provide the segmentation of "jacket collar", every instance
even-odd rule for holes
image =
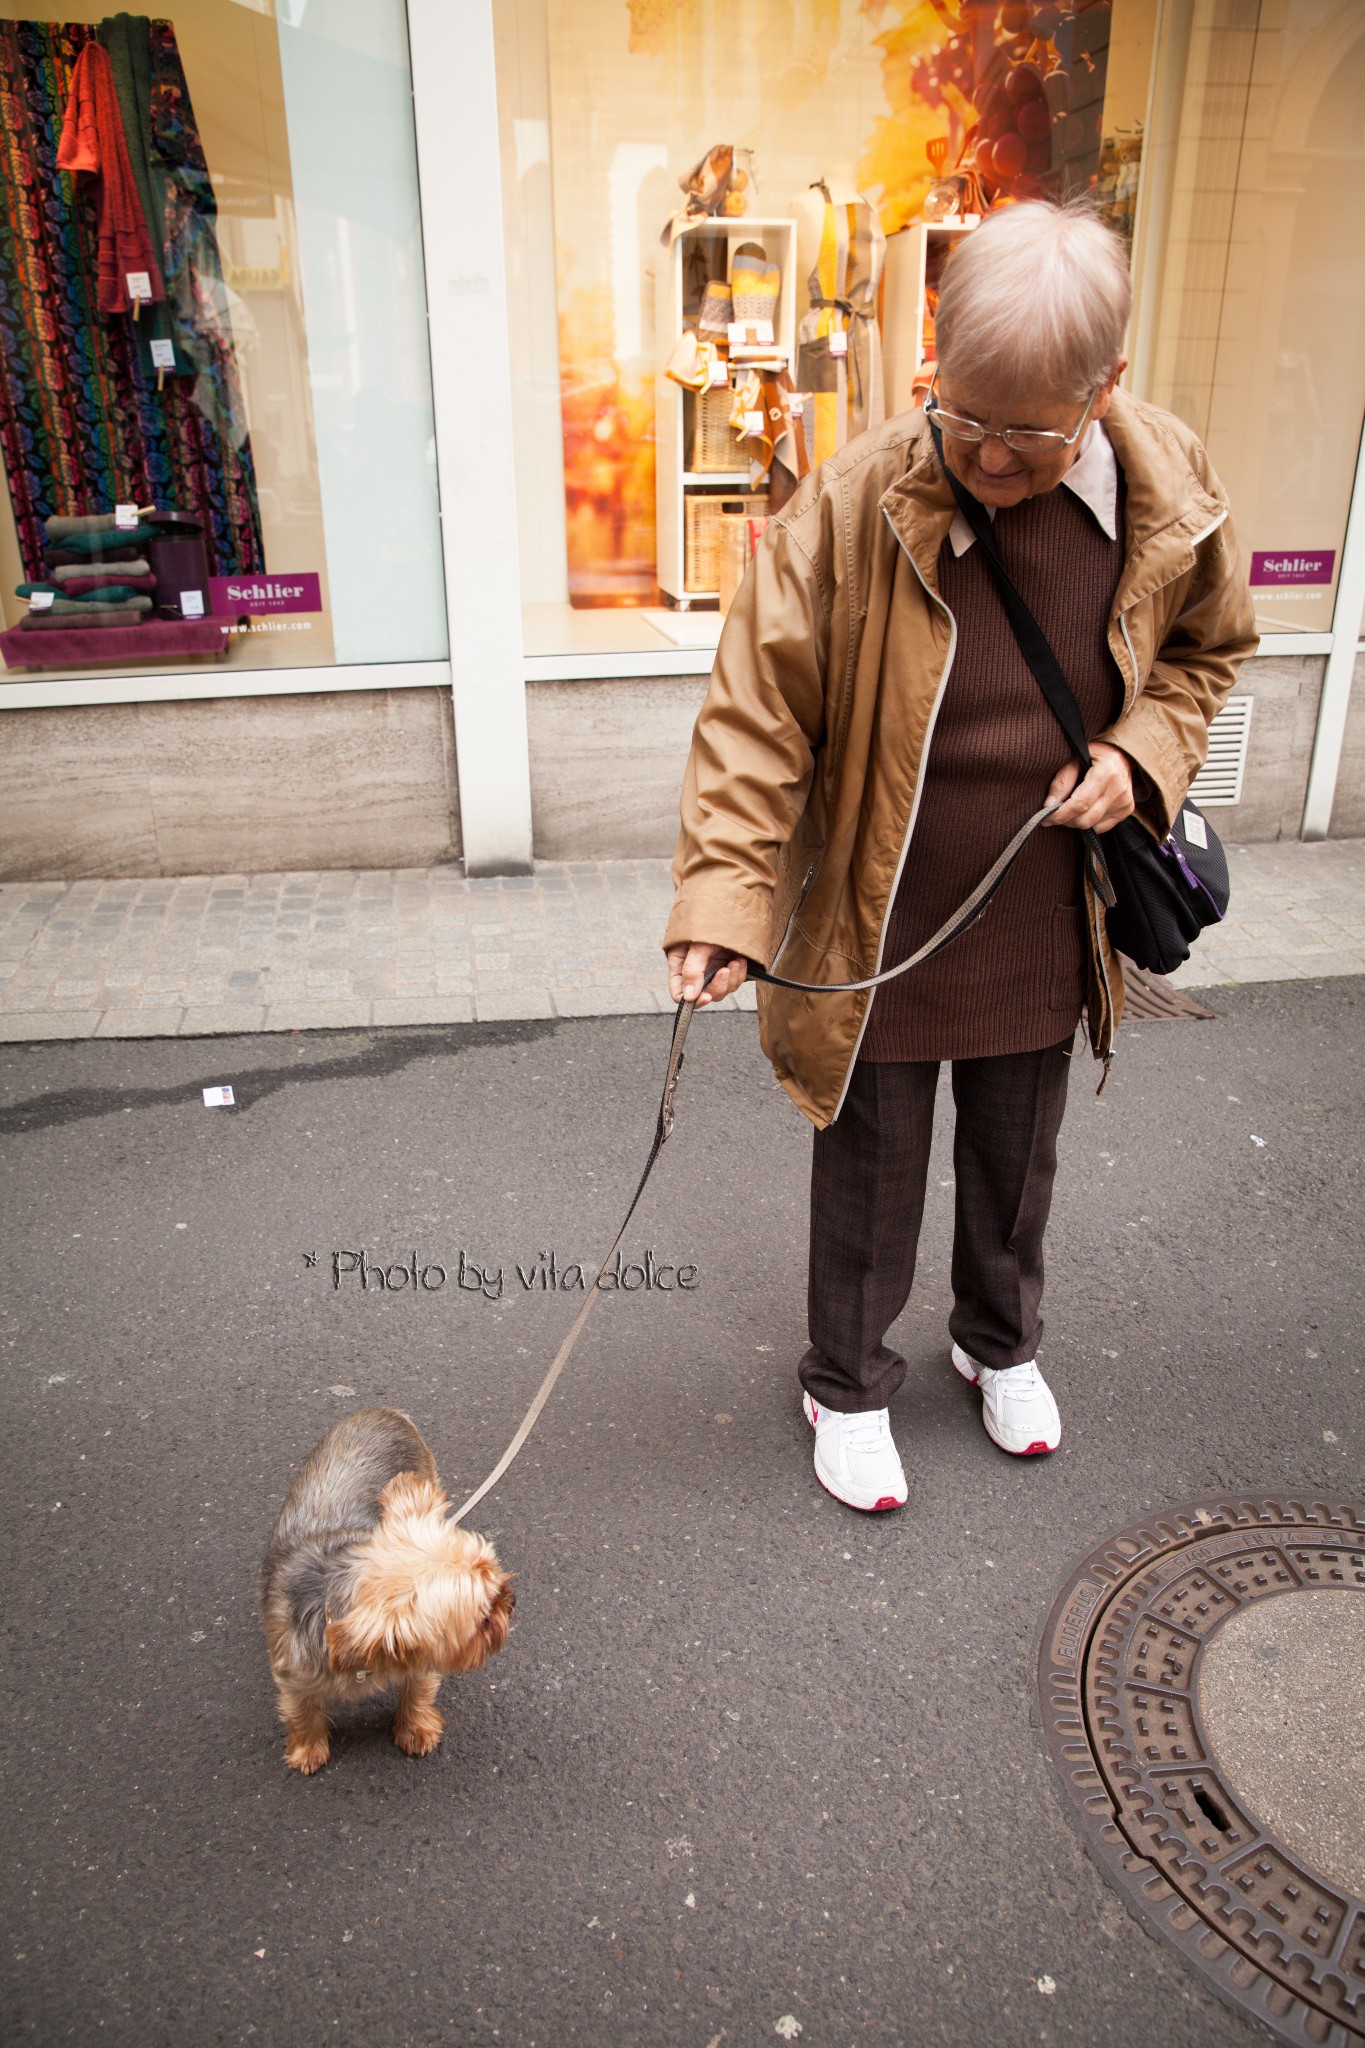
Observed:
[[[930,590],[938,592],[938,555],[956,512],[956,503],[948,480],[939,463],[924,413],[916,410],[910,417],[912,427],[906,442],[906,466],[901,476],[882,494],[879,505]]]
[[[1126,566],[1115,601],[1120,609],[1130,607],[1193,567],[1195,544],[1222,523],[1229,508],[1201,484],[1183,447],[1160,410],[1116,389],[1105,423],[1125,480]]]
[[[1112,541],[1117,540],[1118,492],[1118,465],[1101,419],[1089,423],[1077,457],[1062,477],[1060,487],[1068,491],[1086,506],[1107,538]],[[950,525],[948,538],[955,556],[959,558],[975,544],[975,532],[959,509]],[[993,520],[995,515],[993,507],[988,509]]]
[[[1183,449],[1160,412],[1117,388],[1103,423],[1125,480],[1125,565],[1117,604],[1125,609],[1186,571],[1194,561],[1194,542],[1221,522],[1227,507],[1199,482]],[[951,487],[940,466],[923,412],[918,412],[906,438],[906,469],[881,496],[880,506],[929,588],[937,593],[937,557],[957,511]]]

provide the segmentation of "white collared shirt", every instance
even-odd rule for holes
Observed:
[[[1062,485],[1072,491],[1091,511],[1106,536],[1112,540],[1117,539],[1117,507],[1118,485],[1117,463],[1110,440],[1100,421],[1092,421],[1083,440],[1080,453],[1061,480]],[[947,534],[955,556],[960,557],[974,544],[975,534],[962,513],[957,511]],[[996,508],[987,508],[993,520]]]

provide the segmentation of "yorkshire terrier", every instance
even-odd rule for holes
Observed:
[[[431,1452],[409,1417],[391,1408],[371,1408],[337,1422],[318,1443],[295,1478],[272,1532],[263,1565],[262,1611],[289,1766],[309,1775],[329,1759],[328,1701],[349,1701],[396,1684],[398,1696],[393,1735],[398,1747],[415,1758],[428,1754],[440,1741],[444,1723],[435,1703],[442,1675],[476,1670],[505,1644],[516,1599],[488,1542],[452,1523]]]

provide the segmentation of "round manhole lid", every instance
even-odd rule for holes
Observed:
[[[1086,1846],[1138,1917],[1171,1943],[1225,2000],[1251,2014],[1285,2040],[1328,2048],[1359,2048],[1365,2041],[1365,1901],[1282,1838],[1253,1804],[1211,1739],[1200,1702],[1200,1660],[1222,1624],[1265,1601],[1310,1593],[1365,1596],[1365,1505],[1278,1498],[1204,1502],[1155,1514],[1124,1529],[1096,1548],[1070,1575],[1048,1617],[1039,1653],[1039,1689],[1049,1750]]]

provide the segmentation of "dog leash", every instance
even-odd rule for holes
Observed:
[[[586,1297],[509,1445],[489,1475],[447,1519],[460,1523],[506,1473],[528,1439],[598,1298],[600,1278],[618,1249],[662,1149],[673,1130],[675,1097],[683,1060],[683,1050],[697,998],[683,999],[678,1003],[654,1135],[645,1166],[613,1242],[606,1253]],[[894,967],[849,983],[811,983],[788,979],[750,961],[750,978],[805,993],[853,993],[877,988],[925,962],[953,940],[981,915],[1033,832],[1059,807],[1060,800],[1045,804],[1026,821],[967,898],[925,944]],[[700,994],[726,963],[717,962],[704,977]]]

